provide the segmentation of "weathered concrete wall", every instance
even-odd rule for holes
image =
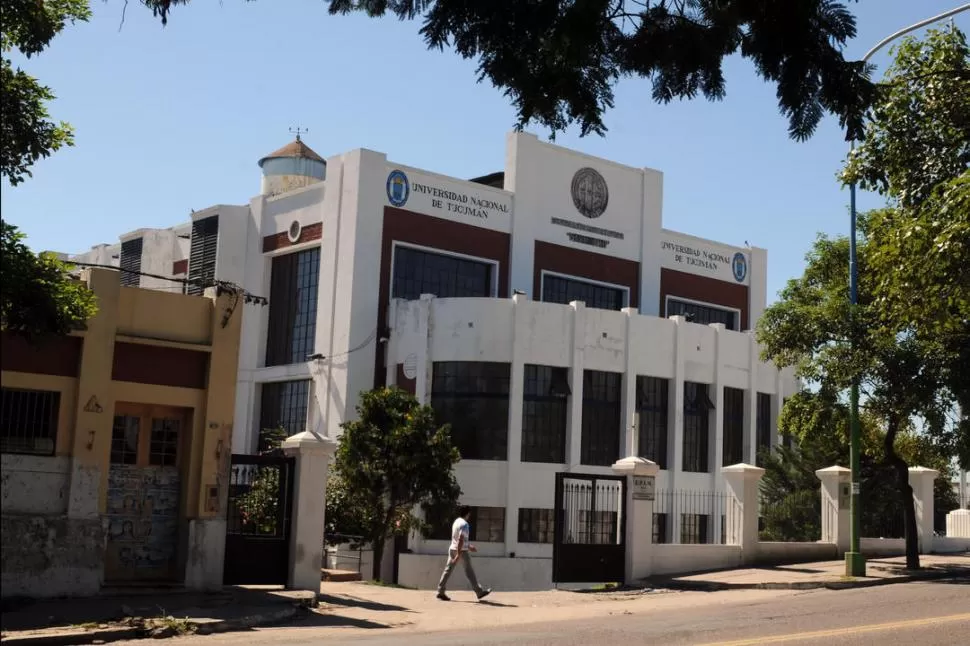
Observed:
[[[190,589],[207,590],[219,590],[222,586],[225,554],[226,521],[223,517],[212,519],[193,519],[188,522],[188,545],[185,572],[185,586]]]
[[[0,589],[3,598],[18,597],[46,598],[65,596],[86,596],[96,594],[101,587],[106,534],[101,519],[70,519],[63,515],[49,516],[9,514],[4,512],[0,529],[0,567],[2,574]]]
[[[8,454],[1,454],[0,459],[0,497],[3,515],[12,514],[22,514],[57,515],[66,513],[68,502],[70,459],[66,457],[48,457]]]

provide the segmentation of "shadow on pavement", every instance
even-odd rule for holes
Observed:
[[[343,616],[332,611],[318,609],[286,624],[286,628],[311,628],[340,627],[370,629],[389,629],[403,624],[386,624],[363,619]]]
[[[331,606],[360,608],[375,611],[387,611],[414,612],[410,609],[402,606],[381,603],[347,595],[335,595],[320,593],[317,598],[320,603]]]

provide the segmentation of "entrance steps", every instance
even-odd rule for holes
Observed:
[[[361,581],[362,577],[360,573],[356,571],[321,568],[321,580],[329,582],[350,582]]]

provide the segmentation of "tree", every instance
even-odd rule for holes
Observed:
[[[843,127],[856,137],[862,133],[863,116],[875,93],[866,64],[844,60],[841,49],[856,33],[855,20],[844,2],[831,0],[629,0],[330,0],[330,14],[362,13],[377,18],[391,14],[403,20],[422,19],[421,33],[429,49],[453,48],[462,58],[478,60],[479,81],[486,79],[505,92],[517,110],[519,128],[534,121],[556,133],[577,122],[582,135],[606,133],[603,113],[614,105],[614,86],[621,77],[651,79],[654,100],[663,103],[700,96],[719,101],[727,93],[722,60],[737,53],[753,62],[758,75],[776,85],[779,109],[789,122],[789,136],[800,141],[809,138],[826,112],[836,115]],[[165,23],[172,8],[190,0],[143,0]]]
[[[38,0],[0,0],[3,18],[0,32],[2,99],[3,124],[0,133],[0,173],[14,186],[31,175],[30,167],[41,157],[46,157],[63,146],[73,146],[73,131],[67,123],[51,121],[46,104],[55,98],[52,90],[19,68],[14,68],[10,55],[14,51],[27,58],[35,56],[48,47],[52,39],[69,23],[87,20],[90,16],[88,0],[59,0],[42,2]]]
[[[849,243],[846,238],[831,239],[820,235],[807,258],[807,266],[803,276],[789,281],[778,302],[767,309],[759,324],[758,337],[763,349],[763,356],[781,366],[796,366],[798,376],[819,385],[822,392],[835,396],[845,392],[854,380],[859,379],[867,411],[884,431],[883,442],[884,459],[895,475],[899,503],[903,511],[908,567],[919,568],[918,540],[912,489],[909,483],[908,465],[896,446],[897,438],[911,431],[914,419],[918,419],[927,437],[938,438],[945,435],[943,411],[952,405],[952,394],[946,387],[946,371],[934,347],[921,342],[916,335],[899,333],[879,324],[879,305],[873,298],[873,275],[868,269],[868,242],[859,245],[859,302],[852,322],[849,317],[847,256]],[[866,221],[863,217],[863,234],[866,230]]]
[[[50,253],[35,254],[24,244],[24,234],[5,221],[0,221],[2,229],[2,258],[0,262],[0,329],[35,340],[44,336],[65,334],[81,326],[96,313],[96,296],[83,283],[72,278],[68,273],[70,267]]]
[[[437,426],[432,408],[419,404],[413,396],[398,388],[382,388],[362,394],[357,409],[358,420],[343,424],[333,467],[335,491],[328,492],[327,523],[331,532],[352,533],[364,536],[374,546],[374,580],[380,579],[380,568],[385,543],[390,537],[406,535],[413,528],[422,529],[425,523],[413,513],[420,506],[448,502],[455,504],[461,492],[452,470],[461,457],[452,445],[449,425]]]

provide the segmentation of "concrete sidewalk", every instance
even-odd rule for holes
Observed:
[[[789,590],[820,589],[843,589],[955,577],[970,577],[970,554],[956,555],[920,555],[922,569],[914,571],[906,570],[904,557],[875,557],[867,561],[867,577],[845,577],[845,561],[831,561],[778,566],[737,569],[669,577],[654,577],[647,580],[647,584],[670,589],[706,591],[740,589]]]
[[[285,591],[268,587],[228,587],[217,593],[201,593],[127,590],[92,598],[13,602],[4,601],[1,621],[3,646],[64,646],[124,640],[145,637],[166,637],[192,633],[202,634],[240,630],[289,620],[317,604],[313,592]]]

